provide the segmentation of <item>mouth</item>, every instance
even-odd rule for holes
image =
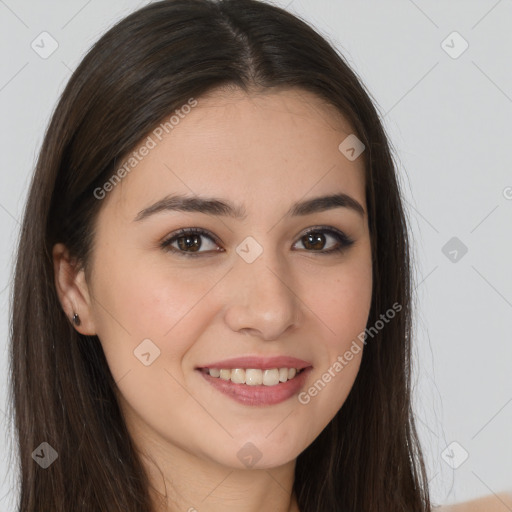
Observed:
[[[304,369],[282,367],[280,368],[267,369],[251,368],[232,368],[234,369],[204,368],[199,369],[204,373],[207,373],[210,377],[219,379],[237,384],[243,384],[249,386],[256,386],[260,385],[269,386],[274,386],[291,380],[297,377]]]
[[[195,368],[213,388],[241,404],[253,406],[267,406],[280,403],[299,393],[304,386],[307,376],[313,367],[310,363],[299,359],[288,357],[260,358],[247,357],[221,361]]]

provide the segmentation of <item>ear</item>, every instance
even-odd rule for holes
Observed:
[[[80,325],[72,324],[75,329],[82,334],[87,335],[95,335],[96,331],[92,311],[89,289],[85,277],[85,273],[83,269],[78,270],[78,266],[76,260],[70,258],[69,252],[64,244],[60,243],[54,245],[52,252],[55,280],[55,285],[60,302],[65,313],[72,323],[73,314],[78,314],[80,318]]]

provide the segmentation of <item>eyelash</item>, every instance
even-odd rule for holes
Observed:
[[[202,235],[211,239],[215,244],[219,245],[219,240],[209,232],[201,228],[184,228],[173,233],[166,239],[160,243],[160,247],[165,251],[174,253],[184,257],[199,257],[212,251],[196,252],[189,252],[181,250],[171,246],[174,241],[186,235]],[[354,243],[354,240],[341,231],[336,229],[324,226],[318,226],[309,230],[302,235],[299,240],[311,233],[317,233],[321,232],[331,235],[338,241],[339,245],[333,249],[323,250],[307,250],[305,251],[324,255],[340,253],[344,251]]]

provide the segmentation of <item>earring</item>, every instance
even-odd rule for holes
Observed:
[[[74,313],[72,320],[75,325],[78,326],[82,323],[81,322],[78,314],[76,313]]]

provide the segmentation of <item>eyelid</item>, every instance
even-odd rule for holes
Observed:
[[[299,234],[298,238],[301,238],[311,232],[323,231],[328,232],[334,233],[345,239],[349,240],[351,238],[341,230],[332,226],[322,225],[316,225],[307,228]]]
[[[175,253],[181,256],[190,257],[203,256],[212,254],[212,251],[196,252],[198,253],[181,251],[171,246],[170,244],[180,237],[189,234],[197,234],[209,238],[217,245],[222,244],[221,239],[204,228],[191,227],[189,228],[181,228],[171,233],[159,244],[161,248],[167,251]],[[224,252],[224,249],[213,252],[215,253],[219,252]]]
[[[318,225],[309,227],[298,236],[298,242],[303,237],[312,232],[324,232],[329,233],[333,236],[338,239],[341,244],[338,248],[332,249],[323,250],[315,251],[304,251],[313,254],[319,254],[326,255],[340,253],[347,249],[356,242],[354,239],[341,230],[332,226],[322,225]]]
[[[217,245],[222,244],[221,239],[206,229],[194,227],[188,228],[181,228],[171,233],[159,244],[162,249],[179,255],[185,257],[194,257],[215,255],[219,252],[226,252],[223,248],[215,251],[210,251],[190,252],[182,251],[171,246],[174,241],[180,237],[189,234],[197,234],[209,238]],[[320,225],[316,225],[307,228],[298,235],[297,243],[303,237],[312,232],[325,232],[338,239],[338,247],[334,249],[304,251],[314,254],[326,255],[340,253],[349,247],[356,241],[339,229],[332,226]]]

